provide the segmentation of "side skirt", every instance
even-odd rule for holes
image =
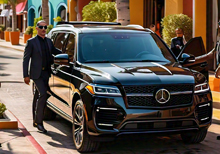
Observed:
[[[65,119],[71,122],[72,124],[73,122],[72,117],[67,114],[61,110],[53,104],[51,102],[47,101],[47,107],[49,108],[56,113]]]

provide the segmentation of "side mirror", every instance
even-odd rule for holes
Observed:
[[[68,54],[59,54],[55,56],[54,59],[54,63],[60,65],[69,65],[69,61],[70,62]]]
[[[195,56],[190,54],[183,53],[181,56],[180,61],[181,64],[185,64],[194,63],[195,61]]]

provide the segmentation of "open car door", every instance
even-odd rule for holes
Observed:
[[[181,60],[181,56],[183,53],[190,54],[194,55],[196,58],[194,63],[183,64],[183,66],[188,68],[191,69],[195,70],[205,75],[207,80],[208,80],[208,58],[207,60],[197,60],[199,56],[201,56],[205,59],[205,58],[207,54],[204,46],[203,41],[201,37],[196,37],[191,39],[190,39],[184,47],[181,52],[179,56],[177,57],[180,62]]]

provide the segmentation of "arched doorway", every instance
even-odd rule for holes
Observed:
[[[67,21],[67,6],[63,4],[60,4],[58,7],[57,12],[57,16],[60,16],[63,21]]]
[[[39,17],[42,16],[42,8],[43,7],[39,6],[38,11]]]
[[[28,26],[33,26],[34,24],[34,18],[36,17],[35,13],[35,9],[32,7],[31,7],[28,12]]]

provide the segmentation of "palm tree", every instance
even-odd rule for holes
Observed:
[[[129,0],[116,0],[117,12],[117,21],[121,23],[123,25],[128,25],[130,22],[130,13],[129,4]]]
[[[11,5],[12,11],[13,11],[12,14],[12,31],[16,31],[17,27],[17,19],[16,10],[17,0],[4,0],[4,3]]]
[[[49,24],[49,13],[48,0],[42,0],[42,16],[44,21],[48,24]]]

